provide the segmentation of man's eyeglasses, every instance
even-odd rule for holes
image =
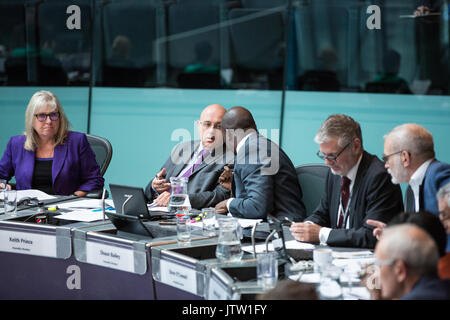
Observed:
[[[51,121],[55,121],[59,119],[59,112],[53,112],[48,114],[44,113],[35,114],[35,116],[38,120],[38,121],[42,122],[46,121],[47,117],[49,117]]]
[[[352,142],[350,142],[345,146],[344,146],[342,150],[339,152],[335,154],[328,154],[328,155],[323,153],[319,151],[318,150],[317,155],[320,159],[325,160],[333,161],[333,162],[337,160],[337,159],[342,153]]]
[[[215,129],[221,130],[222,127],[220,121],[219,123],[215,123],[213,124],[212,122],[208,121],[199,121],[201,125],[202,125],[204,129],[208,129],[212,127]]]
[[[383,153],[382,157],[382,160],[386,163],[389,159],[392,156],[400,153],[404,151],[402,150],[399,151],[394,153],[388,154],[390,155],[384,155]]]
[[[394,264],[396,261],[396,259],[389,259],[381,260],[375,259],[374,263],[372,263],[376,266],[380,267],[384,265],[385,265],[389,266]]]

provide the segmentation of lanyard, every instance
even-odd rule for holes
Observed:
[[[345,211],[343,211],[343,217],[344,215],[343,222],[343,223],[341,227],[342,229],[346,229],[348,217],[349,216],[348,213],[351,202],[353,192],[351,190]],[[339,221],[339,218],[341,210],[343,210],[342,200],[342,196],[340,196],[338,218]]]

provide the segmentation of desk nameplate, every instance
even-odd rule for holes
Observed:
[[[130,240],[122,239],[111,236],[88,232],[87,233],[79,230],[75,230],[74,235],[74,241],[75,257],[77,261],[114,269],[122,271],[134,273],[142,275],[146,273],[147,269],[147,259],[145,243],[136,242]]]
[[[209,300],[230,300],[231,298],[229,291],[226,284],[225,284],[223,279],[220,279],[218,272],[220,270],[215,268],[211,270],[208,286],[208,289],[206,299]]]
[[[196,270],[189,267],[181,263],[175,263],[168,260],[162,259],[160,262],[160,282],[197,295],[197,274]]]
[[[51,226],[45,226],[14,222],[2,221],[4,222],[0,222],[0,251],[21,254],[33,255],[37,256],[66,259],[70,257],[71,253],[71,243],[70,230],[66,228],[62,228]]]

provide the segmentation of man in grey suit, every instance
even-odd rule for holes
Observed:
[[[216,213],[225,214],[230,212],[234,217],[256,219],[266,219],[269,215],[281,219],[285,217],[295,221],[301,221],[306,217],[304,205],[302,201],[302,193],[293,164],[286,154],[274,143],[258,133],[255,122],[251,114],[247,109],[240,107],[234,107],[227,111],[222,120],[222,129],[226,137],[227,148],[232,148],[236,156],[232,181],[232,193],[234,197],[223,201],[216,205]]]
[[[176,146],[162,168],[150,182],[145,189],[145,195],[150,201],[155,200],[159,206],[167,206],[169,202],[171,186],[169,179],[171,177],[188,177],[188,182],[187,186],[189,198],[192,208],[199,209],[214,206],[219,202],[230,197],[230,192],[219,184],[219,178],[227,161],[233,161],[233,155],[229,156],[224,151],[224,147],[221,128],[221,120],[227,109],[217,104],[213,104],[206,107],[202,112],[200,118],[197,122],[197,127],[201,140],[183,142]]]
[[[403,210],[402,195],[400,187],[392,183],[390,177],[383,164],[377,157],[365,151],[363,147],[362,133],[359,123],[349,116],[341,114],[335,114],[328,117],[317,132],[315,140],[319,145],[318,155],[330,169],[325,182],[325,189],[321,201],[313,214],[306,219],[304,223],[296,223],[291,226],[291,232],[296,240],[332,246],[373,248],[376,242],[372,228],[365,222],[369,219],[379,220],[386,223]]]

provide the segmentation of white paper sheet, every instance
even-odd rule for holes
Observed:
[[[67,212],[60,215],[53,217],[59,219],[76,221],[83,222],[91,222],[96,221],[103,220],[103,215],[102,211],[82,210],[74,210],[76,211]],[[108,218],[105,214],[105,219],[109,219]]]
[[[238,222],[241,226],[243,228],[253,227],[256,223],[258,223],[262,221],[262,219],[238,219]]]
[[[71,209],[69,208],[86,209],[100,209],[101,207],[101,199],[85,199],[81,200],[71,201],[59,203],[57,204],[58,208]],[[114,205],[112,200],[107,199],[106,201],[105,199],[105,207],[110,207]]]
[[[37,198],[40,201],[45,200],[54,199],[57,197],[49,195],[46,193],[39,190],[31,189],[28,190],[18,190],[17,193],[17,200],[18,202],[27,197],[33,198]],[[4,197],[3,192],[0,192],[0,199],[4,200],[3,199]]]
[[[363,250],[365,251],[345,251],[347,252],[339,251],[333,251],[332,253],[332,257],[335,259],[353,259],[358,258],[373,257],[373,253],[372,252],[368,250]]]
[[[343,295],[343,299],[346,300],[370,300],[370,293],[366,287],[356,286],[358,287],[353,287],[351,288],[347,287],[343,287],[342,289]]]
[[[167,213],[169,212],[168,207],[152,206],[148,206],[148,210],[151,211],[158,211],[167,212]]]
[[[286,249],[295,249],[310,250],[314,250],[316,246],[310,243],[295,241],[297,240],[291,240],[285,242]]]

